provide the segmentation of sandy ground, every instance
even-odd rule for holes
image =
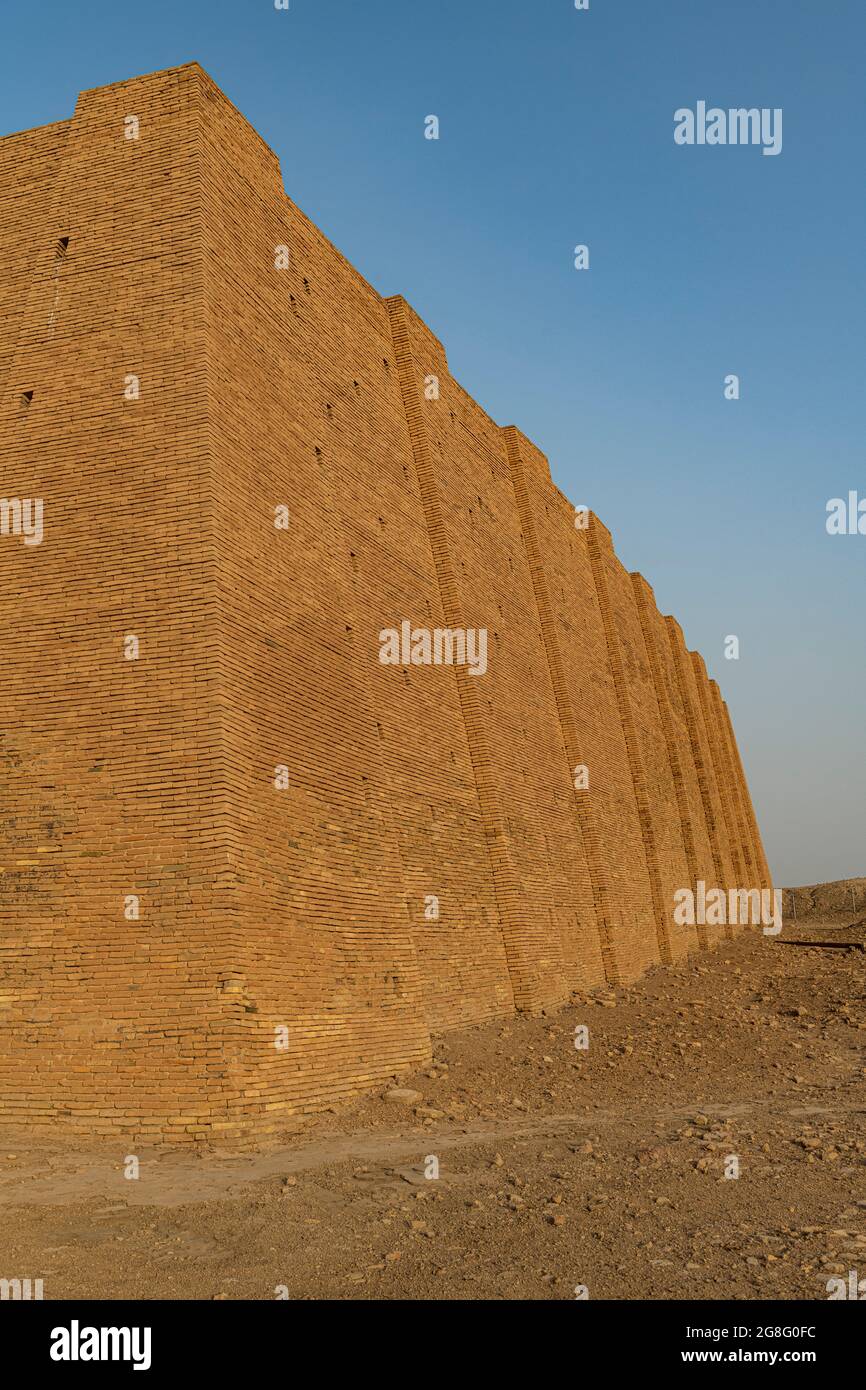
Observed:
[[[45,1298],[296,1299],[571,1299],[582,1285],[592,1298],[827,1299],[827,1280],[853,1269],[866,1279],[866,952],[855,947],[794,944],[750,931],[678,969],[657,968],[631,989],[581,999],[551,1017],[497,1021],[441,1040],[434,1066],[394,1084],[421,1093],[410,1099],[377,1097],[305,1123],[305,1129],[254,1155],[139,1150],[139,1180],[124,1178],[122,1151],[79,1148],[0,1132],[0,1277],[43,1278]],[[827,942],[866,941],[866,930],[835,921],[787,928],[783,937]],[[589,1049],[575,1049],[575,1027],[589,1027]]]

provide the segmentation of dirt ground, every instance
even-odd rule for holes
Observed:
[[[509,1018],[449,1036],[436,1045],[434,1066],[394,1083],[420,1096],[386,1099],[384,1094],[304,1123],[304,1129],[254,1155],[139,1150],[139,1180],[125,1179],[122,1154],[0,1134],[0,1277],[43,1278],[45,1298],[302,1299],[573,1299],[581,1285],[592,1299],[827,1299],[827,1279],[855,1270],[866,1279],[866,951],[843,942],[866,942],[866,929],[837,914],[822,923],[799,923],[776,940],[751,930],[678,968],[656,968],[633,988],[579,1000],[549,1018]],[[575,1028],[589,1027],[589,1048],[575,1048]]]

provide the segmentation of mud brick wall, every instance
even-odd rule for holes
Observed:
[[[773,891],[773,884],[750,794],[727,704],[722,699],[721,710],[727,732],[728,744],[731,760],[731,775],[738,787],[741,803],[745,814],[747,841],[751,849],[752,857],[756,864],[762,888]]]
[[[674,789],[687,868],[687,882],[695,885],[699,880],[715,885],[717,879],[698,775],[690,742],[689,725],[682,693],[676,674],[673,653],[663,618],[657,608],[652,588],[639,573],[631,576],[657,701]],[[702,949],[711,944],[712,928],[697,923],[696,930],[698,944]]]
[[[653,903],[660,958],[667,964],[685,953],[691,943],[686,929],[671,924],[670,908],[676,889],[688,881],[688,870],[669,757],[631,579],[614,553],[611,536],[594,515],[588,530],[588,543],[596,590],[604,619],[609,653],[636,796]]]
[[[250,1106],[314,1105],[375,1083],[429,1055],[429,1031],[512,1010],[513,999],[469,746],[453,668],[387,667],[378,662],[380,629],[401,625],[446,626],[403,403],[387,311],[381,300],[285,196],[273,155],[215,89],[207,89],[205,240],[222,251],[210,257],[206,296],[213,346],[209,363],[222,591],[221,614],[231,767],[230,805],[238,914],[245,927],[240,951]],[[273,772],[282,763],[290,771],[287,791],[274,790]],[[291,247],[289,270],[273,267],[277,246]],[[274,529],[274,507],[288,506],[288,531]],[[439,898],[439,920],[425,919],[425,898]],[[274,1050],[274,1031],[288,1027],[288,1050]]]
[[[507,938],[521,976],[530,970],[526,1003],[531,1008],[562,1001],[571,990],[600,983],[604,977],[582,839],[574,808],[574,797],[523,534],[502,432],[449,375],[444,354],[407,305],[391,304],[396,343],[404,327],[409,351],[400,354],[400,369],[417,402],[416,448],[423,477],[422,453],[429,457],[428,495],[432,495],[431,533],[443,564],[454,581],[453,623],[463,628],[487,629],[489,670],[484,678],[462,677],[478,707],[476,741],[479,762],[487,761],[491,777],[491,821],[507,852],[516,900],[514,931]],[[426,399],[420,388],[430,375],[439,381],[439,399]]]
[[[22,333],[26,296],[21,295],[21,287],[34,264],[34,228],[50,227],[56,175],[66,146],[69,124],[63,122],[4,138],[0,143],[0,185],[3,191],[3,215],[0,221],[0,264],[4,268],[0,280],[0,382],[5,384],[9,366]]]
[[[743,883],[758,886],[762,877],[751,843],[751,834],[747,829],[744,809],[738,779],[736,775],[722,705],[722,700],[717,683],[708,678],[704,662],[699,659],[705,681],[708,726],[712,728],[718,778],[726,811],[729,834]]]
[[[84,92],[61,140],[56,127],[34,135],[32,164],[22,137],[2,142],[3,217],[33,181],[27,228],[2,264],[3,297],[18,304],[0,383],[2,496],[45,499],[45,540],[37,547],[7,535],[0,545],[0,660],[3,714],[0,1074],[3,1117],[37,1123],[63,1118],[99,1134],[122,1124],[152,1135],[211,1119],[224,1103],[228,1003],[220,987],[232,951],[214,888],[225,851],[223,755],[216,735],[216,574],[211,537],[199,201],[201,145],[192,83],[182,76],[163,75],[124,89]],[[136,144],[123,140],[123,117],[131,108],[150,124],[151,139]],[[125,376],[142,373],[141,409],[123,399]],[[141,642],[141,660],[125,660],[122,645],[129,634]],[[130,895],[141,899],[138,920],[125,916]]]
[[[669,614],[665,619],[673,663],[689,734],[689,740],[695,765],[712,853],[714,872],[711,882],[726,890],[739,885],[738,871],[733,857],[711,743],[705,715],[706,705],[698,682],[704,678],[691,659],[679,624]],[[729,937],[735,934],[728,923],[725,928],[706,926],[710,945],[721,935]]]
[[[635,792],[612,672],[605,629],[590,562],[587,530],[575,527],[575,508],[552,483],[546,459],[523,435],[517,435],[516,445],[549,606],[552,613],[553,640],[562,672],[570,736],[569,768],[586,767],[589,786],[575,794],[585,808],[588,826],[585,836],[599,900],[597,916],[609,935],[610,979],[624,984],[660,960],[650,883]]]
[[[718,939],[672,924],[673,892],[700,877],[725,886],[770,882],[727,708],[674,622],[658,615],[648,584],[624,571],[599,520],[582,530],[537,448],[514,427],[500,428],[450,375],[444,346],[401,297],[381,298],[286,196],[276,156],[196,63],[82,94],[71,120],[0,140],[0,496],[45,499],[43,544],[0,536],[0,1109],[0,1120],[191,1143],[204,1138],[254,1139],[309,1111],[386,1082],[429,1058],[433,1034],[518,1010],[545,1010]],[[403,624],[487,632],[487,670],[380,662],[380,633]],[[124,659],[129,636],[140,642],[137,660]]]

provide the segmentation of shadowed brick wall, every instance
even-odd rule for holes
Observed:
[[[429,1058],[432,1034],[513,1012],[549,1009],[719,939],[720,929],[675,926],[672,894],[701,877],[720,886],[769,886],[769,876],[726,706],[673,620],[659,617],[648,584],[624,571],[598,518],[584,525],[552,482],[545,457],[515,428],[500,429],[450,375],[444,347],[400,296],[383,299],[286,197],[276,156],[196,64],[81,94],[72,120],[0,140],[0,434],[3,498],[44,498],[44,541],[0,535],[0,1119],[178,1141],[266,1134],[286,1119],[383,1083]],[[380,634],[401,626],[485,630],[488,668],[381,663]]]

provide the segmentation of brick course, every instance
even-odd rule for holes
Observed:
[[[720,932],[674,926],[672,894],[701,876],[722,886],[769,886],[769,875],[726,706],[672,619],[661,619],[646,581],[625,572],[600,521],[580,530],[541,453],[515,427],[499,428],[451,376],[443,346],[400,296],[382,299],[285,195],[277,158],[196,63],[81,94],[72,120],[0,139],[0,430],[4,497],[45,499],[44,543],[0,536],[0,684],[6,716],[0,736],[0,1119],[155,1140],[256,1139],[285,1121],[387,1081],[430,1057],[431,1034],[520,1010],[552,1009],[577,992],[633,980],[652,964],[713,943]],[[378,634],[405,621],[416,627],[487,630],[488,672],[474,677],[464,666],[382,665]],[[140,379],[140,400],[124,396],[130,376]],[[124,658],[131,635],[141,644],[137,661]]]

